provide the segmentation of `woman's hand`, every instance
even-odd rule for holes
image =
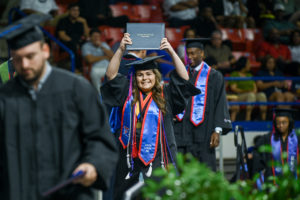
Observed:
[[[185,67],[182,61],[176,53],[171,45],[168,41],[167,38],[163,38],[161,41],[160,50],[166,50],[172,58],[174,65],[175,69],[177,73],[182,79],[189,80],[189,77]]]
[[[160,48],[160,50],[165,50],[170,54],[172,54],[174,51],[173,47],[171,45],[168,41],[167,38],[163,38],[161,41]]]
[[[119,48],[124,52],[126,49],[126,45],[131,45],[132,43],[132,39],[131,41],[130,34],[128,33],[124,33],[124,35],[121,41]]]

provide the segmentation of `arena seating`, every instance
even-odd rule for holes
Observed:
[[[251,66],[251,70],[253,74],[256,74],[260,67],[261,63],[256,61],[256,58],[254,53],[246,51],[233,51],[232,53],[236,60],[237,60],[242,56],[244,56],[248,58],[250,62]]]
[[[112,47],[116,42],[120,42],[123,36],[124,30],[123,28],[112,27],[108,26],[100,26],[98,27],[102,33],[102,35],[105,41]]]

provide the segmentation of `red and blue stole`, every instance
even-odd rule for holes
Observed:
[[[145,111],[143,115],[139,147],[138,155],[140,159],[146,166],[152,162],[155,158],[157,151],[159,136],[161,117],[161,113],[158,107],[155,102],[152,98],[152,96],[148,99],[149,102],[147,104],[147,98],[143,101],[142,96],[142,94],[140,94],[140,98],[141,106],[142,110],[141,111],[145,109]],[[150,95],[151,95],[150,93],[147,97]],[[146,108],[144,107],[147,106]]]
[[[299,160],[299,156],[298,139],[296,134],[294,130],[292,130],[292,132],[288,135],[287,148],[287,158],[286,162],[288,163],[290,171],[294,174],[297,179],[297,167]],[[273,176],[277,176],[282,174],[282,167],[280,166],[274,166],[274,161],[278,163],[284,164],[284,160],[282,157],[282,151],[281,140],[278,138],[276,141],[274,132],[271,136],[272,156],[273,156],[272,167]]]
[[[155,158],[157,151],[159,136],[161,117],[162,119],[161,113],[158,107],[152,97],[152,93],[151,92],[144,101],[141,92],[140,95],[140,108],[138,102],[132,109],[131,104],[133,98],[132,94],[132,89],[129,89],[130,91],[126,100],[124,104],[122,112],[121,127],[121,131],[119,139],[124,149],[128,148],[128,143],[129,145],[131,139],[132,151],[132,157],[134,158],[138,156],[145,166],[149,165]],[[137,118],[142,116],[142,122],[140,139],[138,151],[136,148],[136,140],[135,142],[136,134],[136,130]]]
[[[209,76],[211,69],[204,61],[200,64],[201,66],[194,84],[196,88],[200,89],[201,93],[197,95],[192,97],[191,104],[190,121],[196,126],[200,125],[204,120],[206,103],[207,97],[207,88]],[[184,112],[177,115],[176,114],[176,118],[181,122],[184,116],[185,112],[186,111],[182,111]]]

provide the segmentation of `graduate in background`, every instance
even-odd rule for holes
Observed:
[[[119,137],[120,143],[120,159],[117,168],[117,173],[115,189],[115,199],[121,199],[125,191],[144,177],[151,177],[152,169],[158,167],[167,168],[167,165],[173,162],[176,155],[176,146],[173,128],[173,115],[181,112],[185,108],[187,99],[191,96],[199,93],[199,90],[194,87],[188,80],[188,75],[184,65],[166,38],[162,38],[160,49],[166,50],[172,57],[176,69],[171,73],[169,85],[161,85],[161,75],[158,70],[158,66],[154,61],[157,57],[146,58],[129,64],[134,66],[134,71],[131,75],[130,82],[125,75],[118,74],[120,63],[122,56],[125,51],[125,46],[132,43],[129,33],[125,33],[118,49],[111,60],[108,68],[106,74],[108,81],[102,86],[101,91],[104,103],[113,106],[122,106],[122,111],[121,132]]]
[[[91,187],[106,190],[109,184],[110,177],[117,162],[117,150],[115,142],[110,132],[105,110],[99,99],[96,91],[87,80],[71,73],[51,66],[47,61],[50,55],[49,46],[45,43],[43,35],[37,24],[49,19],[49,15],[32,14],[3,29],[0,33],[7,40],[10,47],[13,65],[17,73],[16,77],[8,81],[0,90],[0,198],[7,200],[57,200],[61,199],[88,200],[94,199],[94,192]],[[75,184],[71,184],[47,197],[42,197],[42,194],[80,171],[84,171],[85,175],[76,180]]]
[[[257,144],[254,149],[253,156],[253,174],[263,172],[264,178],[260,179],[266,181],[268,176],[277,176],[282,174],[282,167],[278,166],[278,167],[273,166],[275,161],[281,164],[288,163],[291,172],[295,173],[295,177],[297,177],[296,171],[299,164],[299,136],[296,135],[294,128],[293,110],[289,109],[275,109],[275,118],[273,122],[274,126],[274,130],[272,132],[262,136],[257,142]],[[272,153],[259,152],[259,147],[264,145],[270,145],[272,148]],[[282,152],[286,152],[288,155],[287,159],[282,159]]]
[[[209,66],[203,61],[204,55],[204,49],[201,39],[186,39],[186,50],[190,63],[188,67],[189,77],[190,77],[189,81],[201,90],[201,94],[190,98],[187,106],[184,112],[176,116],[174,127],[176,142],[178,146],[178,151],[184,153],[190,153],[201,162],[204,163],[213,170],[216,171],[216,160],[215,149],[219,144],[219,140],[220,134],[226,134],[232,129],[224,87],[224,82],[222,74]]]

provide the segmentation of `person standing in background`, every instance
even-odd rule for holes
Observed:
[[[58,22],[56,30],[58,38],[74,53],[76,62],[76,68],[78,71],[82,71],[81,60],[80,54],[78,54],[78,50],[80,50],[81,46],[85,40],[89,37],[89,28],[85,18],[80,16],[80,9],[77,3],[73,3],[69,4],[68,9],[69,14],[65,17],[61,18]]]
[[[50,50],[38,25],[49,19],[50,15],[32,14],[20,20],[0,31],[9,44],[11,52],[12,62],[17,74],[15,78],[8,81],[0,90],[0,197],[7,200],[38,200],[45,199],[54,200],[61,199],[94,200],[94,188],[106,190],[118,159],[117,148],[109,127],[107,117],[104,106],[100,103],[99,96],[87,80],[68,71],[53,67],[49,64]],[[73,182],[78,184],[71,184],[46,197],[42,194],[67,179],[81,171],[85,174]]]
[[[96,28],[90,31],[90,41],[87,42],[83,44],[82,49],[82,56],[85,61],[90,65],[92,65],[90,75],[92,82],[92,83],[97,90],[99,92],[100,92],[101,82],[102,78],[104,78],[107,67],[111,58],[112,58],[113,54],[113,53],[110,47],[107,43],[101,41],[101,32]]]
[[[216,160],[215,149],[219,144],[220,134],[226,134],[232,129],[229,115],[228,106],[225,93],[224,82],[222,74],[209,66],[203,61],[204,55],[204,48],[201,39],[187,39],[186,44],[186,51],[190,63],[188,67],[189,77],[189,81],[199,89],[200,89],[202,93],[190,98],[189,98],[187,106],[184,112],[177,115],[174,124],[174,129],[176,141],[178,147],[178,151],[184,154],[190,153],[202,163],[204,163],[213,170],[216,171]]]

